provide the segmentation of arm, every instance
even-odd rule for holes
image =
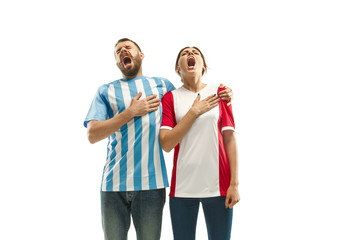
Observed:
[[[192,106],[189,110],[181,120],[174,128],[170,130],[166,129],[160,129],[160,143],[163,149],[167,152],[171,151],[181,140],[185,135],[191,127],[197,117],[206,112],[217,106],[219,101],[217,95],[212,95],[200,101],[200,95],[198,95],[194,102]]]
[[[149,96],[141,100],[139,100],[142,94],[140,91],[131,101],[130,107],[113,117],[113,118],[101,121],[97,121],[95,120],[89,121],[87,128],[87,134],[89,142],[93,144],[109,136],[118,130],[132,119],[137,116],[142,116],[150,112],[157,110],[160,104],[160,100],[154,95]]]
[[[238,161],[236,141],[234,132],[230,130],[225,130],[223,133],[223,137],[226,154],[229,162],[230,172],[230,185],[228,189],[225,204],[226,207],[232,208],[236,203],[240,201],[240,196],[238,190]]]

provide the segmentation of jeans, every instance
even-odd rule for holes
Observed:
[[[131,221],[130,215],[132,216],[135,229],[136,230],[137,240],[159,240],[161,233],[162,213],[166,197],[164,187],[163,189],[122,192],[101,192],[101,202],[102,224],[104,232],[105,240],[127,240],[127,236]]]
[[[186,198],[170,197],[170,211],[174,236],[174,240],[195,240],[196,226],[199,207],[200,202],[202,204],[209,240],[230,240],[232,222],[233,210],[225,207],[225,197],[197,198]]]

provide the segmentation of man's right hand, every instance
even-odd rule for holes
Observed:
[[[156,97],[158,96],[155,94],[151,95],[141,100],[138,100],[141,98],[142,94],[142,92],[139,92],[132,100],[129,108],[128,109],[131,113],[133,117],[141,116],[145,115],[150,112],[155,111],[157,110],[160,104],[160,99]]]

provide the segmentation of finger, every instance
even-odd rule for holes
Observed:
[[[211,109],[212,108],[217,107],[219,103],[217,102],[213,102],[215,103],[210,104]]]
[[[226,86],[222,83],[221,82],[219,88],[226,88]]]
[[[145,98],[146,101],[148,101],[157,97],[157,96],[158,95],[155,94],[151,95]]]
[[[216,102],[212,103],[209,103],[208,108],[209,106],[209,110],[210,109],[214,108],[218,106],[218,103]]]
[[[229,206],[230,197],[228,196],[226,196],[225,205],[226,208],[230,207]]]
[[[153,103],[149,105],[149,108],[157,108],[160,104],[160,102],[156,103]]]
[[[231,98],[227,97],[219,97],[222,99],[220,100],[227,101],[231,100]]]
[[[220,101],[219,97],[215,95],[215,96],[209,99],[208,98],[208,102],[219,102]]]
[[[205,101],[209,101],[207,102],[212,101],[218,98],[216,94],[213,94],[209,96],[206,98],[202,100]]]
[[[221,91],[217,94],[220,96],[224,96],[229,95],[227,94],[231,91],[228,89],[226,89]]]
[[[229,205],[230,210],[237,202],[231,199],[231,201]]]
[[[132,99],[139,100],[141,98],[142,94],[142,92],[140,92]]]
[[[158,110],[158,107],[151,107],[153,108],[149,108],[148,111],[148,112],[152,112]]]
[[[209,104],[218,103],[220,100],[216,95],[215,96],[210,98],[206,100]]]
[[[224,93],[220,95],[219,93],[219,96],[220,98],[225,101],[228,101],[232,99],[232,92],[227,92],[229,93]]]
[[[149,104],[160,103],[160,99],[158,98],[154,98],[150,100],[148,100],[148,102]]]
[[[195,100],[196,102],[200,101],[200,94],[198,94]]]
[[[237,200],[233,200],[230,205],[229,207],[231,208],[237,204],[240,200],[241,199],[235,199]]]
[[[202,100],[207,100],[212,98],[216,96],[216,94],[212,94],[208,96],[204,99]]]
[[[231,91],[230,88],[226,88],[220,91],[219,92],[219,93],[223,93],[226,92]]]

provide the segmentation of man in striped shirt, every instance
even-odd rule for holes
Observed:
[[[157,77],[147,77],[142,75],[142,62],[144,55],[137,43],[124,37],[115,44],[115,56],[117,65],[122,73],[122,78],[99,87],[96,93],[88,113],[84,122],[90,143],[95,143],[108,137],[107,156],[101,184],[101,202],[102,222],[105,239],[112,240],[127,239],[127,235],[130,225],[130,216],[132,216],[138,240],[159,240],[161,232],[162,214],[165,201],[165,188],[169,186],[164,159],[159,140],[162,111],[160,100],[166,93],[175,89],[172,83],[168,79]],[[224,100],[230,100],[233,91],[229,88],[218,94]]]
[[[159,240],[160,238],[163,206],[165,202],[165,189],[168,185],[167,173],[159,140],[159,133],[162,111],[160,100],[165,93],[175,89],[171,82],[164,78],[154,77],[146,77],[142,75],[142,62],[144,55],[138,45],[132,40],[125,38],[119,40],[115,46],[115,56],[117,65],[121,71],[123,78],[100,86],[94,98],[84,124],[87,128],[88,138],[92,144],[108,137],[107,157],[101,184],[101,202],[102,222],[105,239],[127,239],[127,235],[130,224],[130,214],[132,217],[138,239]]]

